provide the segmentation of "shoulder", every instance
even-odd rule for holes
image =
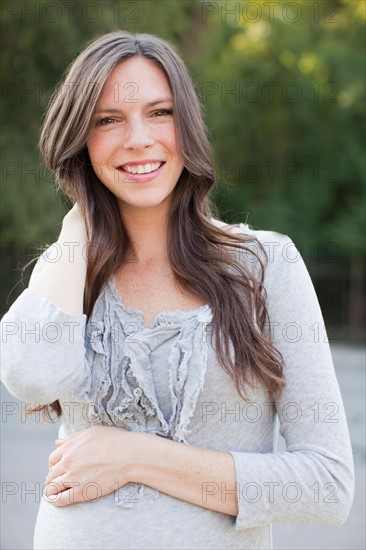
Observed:
[[[316,292],[307,265],[295,243],[289,235],[272,230],[254,229],[245,223],[238,223],[235,232],[251,236],[254,240],[245,240],[245,247],[250,248],[254,255],[244,250],[240,254],[240,258],[251,270],[258,280],[262,271],[258,259],[259,257],[264,267],[264,284],[272,311],[283,309],[287,303],[289,308],[296,308],[299,302],[304,299],[312,303],[317,303]],[[231,227],[220,220],[211,220],[225,229]]]
[[[210,220],[212,224],[220,229],[229,230],[230,232],[237,233],[241,233],[242,231],[240,228],[241,223],[232,224],[228,224],[220,220],[214,219],[216,218],[211,218]]]
[[[217,227],[231,233],[251,236],[253,239],[259,241],[270,254],[275,251],[282,253],[290,248],[296,248],[295,244],[289,236],[273,230],[267,229],[255,229],[246,223],[239,222],[235,224],[227,224],[223,221],[211,218],[211,223]]]
[[[211,218],[211,222],[218,227],[230,232],[243,235],[250,238],[245,239],[245,247],[255,253],[255,256],[244,251],[239,254],[244,262],[252,268],[259,269],[258,257],[265,265],[267,283],[273,280],[278,281],[284,275],[284,271],[289,274],[300,273],[304,274],[307,271],[299,250],[290,236],[271,229],[256,229],[246,223],[227,224],[219,220]]]

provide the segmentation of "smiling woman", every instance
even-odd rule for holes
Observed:
[[[171,194],[183,170],[184,161],[177,147],[173,108],[173,97],[168,80],[163,71],[152,61],[142,56],[134,56],[116,65],[110,74],[104,86],[96,106],[95,124],[87,141],[88,154],[92,165],[98,167],[98,177],[116,198],[122,218],[137,208],[158,208],[163,212],[163,203],[166,215],[170,207]],[[132,82],[134,86],[134,93],[127,92]],[[150,156],[153,150],[154,157]]]
[[[302,257],[290,237],[272,231],[254,230],[244,223],[229,226],[214,217],[210,194],[215,182],[212,154],[200,104],[187,69],[172,46],[157,36],[119,31],[98,37],[74,60],[52,99],[41,132],[40,148],[48,168],[54,172],[58,185],[74,205],[64,218],[58,240],[40,256],[27,287],[2,318],[3,337],[1,375],[6,388],[17,398],[40,405],[29,410],[55,411],[62,421],[55,450],[49,456],[49,467],[34,533],[34,549],[153,549],[272,548],[271,522],[343,523],[347,519],[353,499],[354,471],[347,421],[327,339],[314,341],[312,327],[325,325],[316,294]],[[288,448],[279,454],[275,446],[275,416],[279,421]]]

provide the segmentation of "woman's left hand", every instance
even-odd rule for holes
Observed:
[[[138,451],[138,445],[139,433],[131,432],[121,428],[97,425],[70,435],[62,440],[56,440],[56,449],[49,455],[49,472],[45,480],[44,499],[58,507],[80,502],[90,501],[115,491],[130,481],[129,476],[129,467],[133,462],[133,457]]]

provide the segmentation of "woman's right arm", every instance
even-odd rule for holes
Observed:
[[[44,405],[53,402],[76,387],[85,377],[87,366],[85,358],[84,335],[87,315],[83,314],[83,302],[87,265],[87,237],[85,223],[76,204],[64,218],[61,232],[57,241],[44,252],[34,268],[28,287],[15,301],[1,320],[1,379],[8,391],[20,400]]]
[[[52,302],[61,309],[66,312],[77,315],[83,313],[83,300],[87,266],[87,237],[85,225],[77,204],[64,216],[61,232],[57,242],[47,249],[42,268],[36,276],[31,276],[28,288]]]

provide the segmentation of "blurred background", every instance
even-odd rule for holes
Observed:
[[[212,195],[222,220],[229,223],[244,222],[256,229],[273,230],[291,236],[307,265],[320,302],[349,421],[358,475],[357,493],[350,520],[343,526],[274,526],[275,548],[365,548],[364,521],[364,425],[365,251],[365,25],[366,4],[363,0],[307,1],[200,1],[196,0],[112,1],[28,1],[8,1],[1,3],[2,149],[0,312],[2,316],[27,285],[32,266],[21,275],[22,268],[45,244],[56,241],[69,204],[55,189],[53,177],[43,166],[37,147],[42,118],[53,90],[66,68],[88,41],[103,33],[118,29],[158,34],[173,43],[191,71],[206,117],[216,163],[217,183]],[[2,388],[3,481],[15,480],[20,488],[22,479],[42,482],[58,426],[44,426],[21,419],[21,405]],[[2,500],[3,548],[30,548],[37,503],[19,492]],[[34,450],[24,458],[24,441]],[[16,528],[21,520],[26,530]]]

